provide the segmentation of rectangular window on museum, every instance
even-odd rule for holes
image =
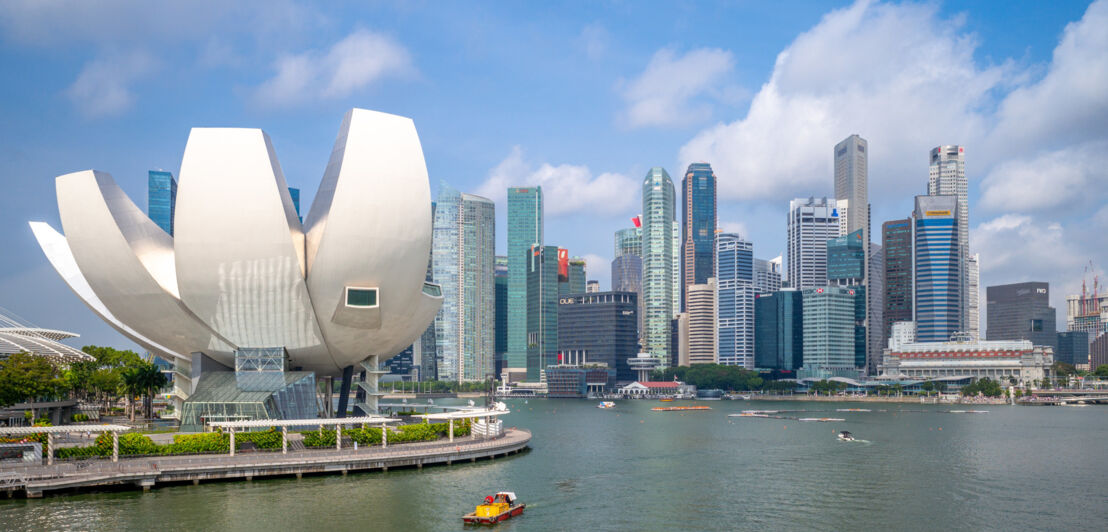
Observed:
[[[346,306],[351,307],[355,307],[370,308],[378,306],[378,288],[346,287]]]

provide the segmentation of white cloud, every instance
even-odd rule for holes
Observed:
[[[344,97],[364,88],[375,82],[388,77],[403,77],[414,73],[409,51],[390,37],[362,29],[352,33],[325,52],[311,51],[281,57],[276,61],[274,77],[262,83],[256,90],[258,101],[264,105],[285,105],[316,98],[331,99]]]
[[[582,257],[586,262],[586,280],[597,280],[602,287],[610,285],[610,275],[611,259],[594,254],[587,254]]]
[[[734,98],[738,89],[725,83],[734,66],[733,55],[728,51],[711,48],[695,49],[680,57],[673,49],[665,48],[656,52],[642,74],[636,79],[620,83],[620,92],[627,105],[621,116],[621,121],[630,127],[683,125],[703,121],[711,115],[712,107],[708,100],[728,100]]]
[[[76,80],[65,92],[73,104],[84,114],[89,117],[96,117],[120,113],[130,107],[135,99],[130,85],[155,69],[157,65],[156,59],[144,52],[136,51],[124,54],[107,54],[86,63]]]
[[[982,183],[983,194],[980,205],[986,209],[994,211],[1013,210],[1023,212],[1066,210],[1084,212],[1090,206],[1101,206],[1105,199],[1103,192],[1108,190],[1108,140],[1099,140],[1000,163],[991,170]]]
[[[553,165],[544,162],[536,167],[524,158],[523,150],[516,145],[508,156],[491,171],[487,179],[476,192],[503,205],[508,187],[523,186],[542,186],[544,199],[544,213],[549,216],[556,216],[574,212],[587,212],[591,214],[625,214],[637,204],[637,181],[621,174],[608,172],[594,176],[588,166],[567,164]]]
[[[719,230],[726,233],[734,233],[739,235],[745,239],[750,237],[746,224],[741,222],[727,221],[720,221],[718,225]]]
[[[590,60],[596,60],[603,56],[607,51],[609,46],[610,35],[606,28],[598,23],[592,23],[584,27],[576,39],[577,46],[582,49]]]
[[[928,149],[946,143],[966,144],[982,137],[986,121],[980,110],[988,100],[988,93],[1002,81],[1005,67],[978,68],[973,60],[974,39],[957,33],[958,21],[940,19],[935,5],[888,5],[859,2],[849,8],[833,11],[779,54],[771,77],[754,97],[745,118],[703,130],[679,150],[682,162],[710,160],[720,179],[719,191],[722,198],[784,201],[791,197],[827,193],[832,186],[832,149],[835,143],[854,132],[870,139],[870,194],[904,190],[892,185],[925,180]]]

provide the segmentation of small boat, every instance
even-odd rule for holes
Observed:
[[[822,418],[799,418],[798,421],[805,422],[821,422],[842,421],[846,420],[842,418],[832,418],[824,417]]]
[[[615,407],[615,403],[610,401],[605,401],[600,403],[599,403],[597,407],[601,409],[608,409],[613,408]]]
[[[711,407],[707,406],[679,406],[675,407],[655,407],[651,409],[654,411],[690,411],[711,410]]]
[[[837,438],[841,441],[856,441],[852,434],[848,431],[840,431]]]
[[[493,524],[523,514],[525,503],[519,503],[513,492],[499,492],[492,496],[487,496],[483,504],[476,506],[475,511],[462,517],[465,524]]]
[[[840,409],[836,409],[837,412],[871,412],[871,410],[869,409],[857,408],[842,408]]]
[[[752,412],[743,412],[738,414],[729,414],[728,417],[750,417],[767,418],[771,415]]]
[[[672,398],[663,398],[659,400],[661,401],[659,402],[671,402],[675,400]]]

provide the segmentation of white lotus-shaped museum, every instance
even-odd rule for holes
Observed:
[[[195,128],[191,130],[180,169],[172,238],[131,201],[107,173],[89,170],[63,175],[55,180],[63,235],[44,222],[31,222],[32,230],[53,266],[83,301],[116,330],[155,354],[192,361],[198,352],[232,368],[236,349],[284,347],[288,351],[288,368],[334,376],[372,356],[392,356],[412,343],[430,323],[442,303],[440,287],[425,282],[431,239],[431,206],[428,176],[418,134],[410,118],[355,108],[346,114],[320,186],[303,224],[299,221],[269,137],[259,129]]]

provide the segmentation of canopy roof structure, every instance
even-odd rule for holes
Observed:
[[[332,418],[302,419],[264,419],[233,421],[215,422],[208,423],[209,426],[216,428],[234,429],[241,428],[258,428],[292,426],[308,426],[319,425],[323,426],[340,425],[376,425],[401,422],[401,419],[378,416],[362,416],[360,417]]]
[[[133,430],[133,428],[128,426],[105,424],[103,425],[74,425],[50,426],[0,427],[0,436],[6,435],[15,436],[31,435],[40,433],[53,434],[61,434],[87,432],[95,432],[99,433],[106,432],[119,433]]]
[[[7,315],[0,313],[0,360],[4,359],[13,354],[25,352],[35,356],[45,357],[56,363],[67,364],[79,361],[93,361],[93,357],[71,346],[60,343],[59,340],[76,337],[80,335],[64,331],[40,328],[26,325]]]

